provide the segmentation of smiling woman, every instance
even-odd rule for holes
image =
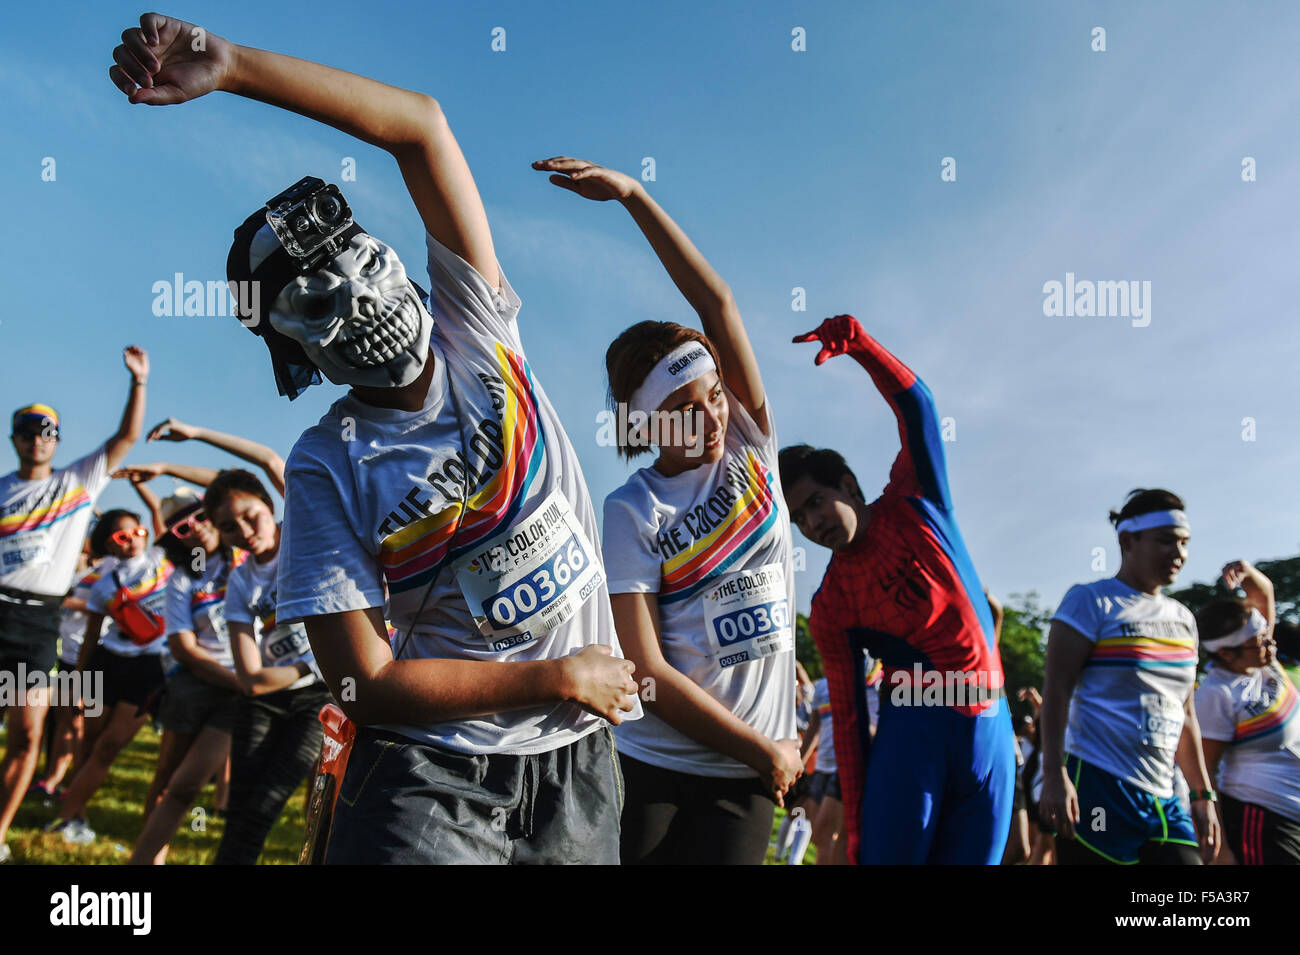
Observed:
[[[640,322],[621,333],[607,350],[606,364],[616,420],[630,424],[616,435],[620,455],[630,458],[654,448],[657,459],[605,499],[604,542],[611,598],[620,640],[650,692],[645,720],[620,726],[617,736],[628,793],[622,820],[621,857],[624,864],[757,864],[763,860],[776,806],[802,771],[795,725],[792,547],[777,474],[775,428],[749,338],[729,288],[684,233],[635,179],[582,160],[560,157],[534,163],[554,184],[593,201],[616,199],[623,203],[698,316],[706,334],[672,322]]]

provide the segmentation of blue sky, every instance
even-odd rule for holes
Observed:
[[[857,365],[843,359],[813,370],[814,347],[787,344],[831,313],[850,312],[928,382],[956,435],[946,447],[958,519],[982,580],[997,594],[1036,589],[1052,605],[1071,583],[1095,578],[1094,548],[1105,548],[1107,574],[1117,569],[1117,546],[1104,514],[1133,486],[1165,486],[1184,496],[1193,528],[1191,559],[1180,583],[1210,579],[1227,559],[1289,556],[1299,551],[1294,484],[1300,465],[1292,339],[1297,297],[1294,184],[1300,171],[1293,47],[1300,10],[1289,3],[730,3],[662,3],[598,8],[576,3],[372,4],[355,24],[356,4],[233,2],[163,8],[232,40],[321,61],[435,95],[443,104],[483,192],[502,264],[525,304],[519,320],[529,360],[569,428],[596,502],[625,479],[627,468],[595,441],[607,342],[633,321],[695,319],[619,206],[586,202],[552,187],[527,163],[563,152],[639,174],[644,156],[656,159],[652,191],[732,285],[757,350],[781,439],[839,447],[870,493],[883,486],[898,443],[892,416]],[[172,278],[222,280],[231,231],[265,199],[308,173],[341,183],[361,224],[393,245],[415,274],[424,258],[419,221],[390,157],[321,125],[221,93],[172,109],[132,108],[106,78],[113,45],[142,11],[136,5],[47,3],[8,13],[0,60],[6,140],[0,167],[18,285],[0,313],[0,408],[47,400],[62,412],[65,440],[56,464],[88,451],[114,429],[127,388],[119,349],[136,342],[152,354],[149,423],[171,415],[288,448],[342,390],[318,386],[291,404],[276,395],[264,347],[232,319],[155,317],[153,283]],[[1151,281],[1151,320],[1045,317],[1043,284],[1077,279]],[[223,465],[225,458],[203,446],[151,444],[130,458]],[[795,534],[808,553],[797,602],[806,609],[826,556]],[[133,504],[132,489],[116,481],[100,506]],[[940,181],[942,158],[956,159],[957,181]],[[339,181],[344,157],[356,160],[357,181]],[[806,289],[806,312],[791,311],[792,288]],[[506,29],[506,52],[491,51],[493,27]],[[1092,51],[1092,28],[1106,28],[1106,52]],[[1256,159],[1257,182],[1241,181],[1245,156]],[[807,51],[791,50],[792,28],[805,28]],[[44,158],[55,159],[55,181],[41,181]]]

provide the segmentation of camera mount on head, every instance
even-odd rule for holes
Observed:
[[[266,219],[284,249],[293,259],[301,272],[311,272],[339,251],[355,232],[351,209],[338,188],[316,177],[307,176],[266,202]]]

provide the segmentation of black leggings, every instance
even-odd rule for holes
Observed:
[[[731,778],[697,776],[659,768],[620,754],[619,758],[624,779],[625,799],[621,827],[620,850],[622,864],[758,865],[762,863],[771,837],[775,804],[762,782],[755,777]]]
[[[1221,811],[1228,842],[1239,865],[1300,865],[1300,823],[1259,805],[1240,800],[1220,792]]]
[[[318,716],[321,707],[331,699],[328,690],[320,683],[294,690],[282,690],[268,695],[241,699],[232,733],[230,794],[228,815],[214,865],[255,865],[266,839],[294,791],[313,768],[321,751],[323,732]]]
[[[1203,862],[1199,848],[1180,843],[1147,842],[1138,850],[1138,863],[1142,865],[1201,865]],[[1068,839],[1058,835],[1055,841],[1058,865],[1098,865],[1109,866],[1115,864],[1073,839]]]

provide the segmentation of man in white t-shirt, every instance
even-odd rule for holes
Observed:
[[[46,404],[30,404],[13,412],[10,437],[20,462],[17,470],[0,477],[0,674],[25,690],[32,685],[31,675],[50,672],[56,663],[60,620],[59,607],[73,583],[77,562],[94,510],[94,503],[109,481],[109,473],[118,466],[142,432],[149,362],[145,350],[129,345],[122,356],[133,380],[119,428],[103,445],[64,468],[55,469],[52,462],[61,436],[58,412]],[[3,707],[9,739],[0,771],[0,863],[11,854],[3,840],[33,776],[40,748],[41,732],[49,702],[47,687],[43,684],[22,695],[18,705]]]
[[[353,389],[301,438],[290,457],[278,592],[279,620],[303,619],[320,671],[342,707],[360,727],[337,800],[327,862],[618,861],[619,783],[608,726],[637,706],[631,666],[618,652],[591,503],[573,448],[523,353],[515,318],[519,303],[497,262],[487,218],[466,161],[436,100],[331,68],[237,45],[206,31],[205,50],[191,49],[193,25],[148,13],[115,51],[114,83],[136,103],[180,103],[219,88],[313,117],[392,153],[428,233],[432,318],[393,250],[360,228],[338,189],[308,177],[274,198],[237,230],[227,269],[247,326],[267,341],[281,393],[293,397],[322,376]],[[398,639],[386,639],[385,590]]]

